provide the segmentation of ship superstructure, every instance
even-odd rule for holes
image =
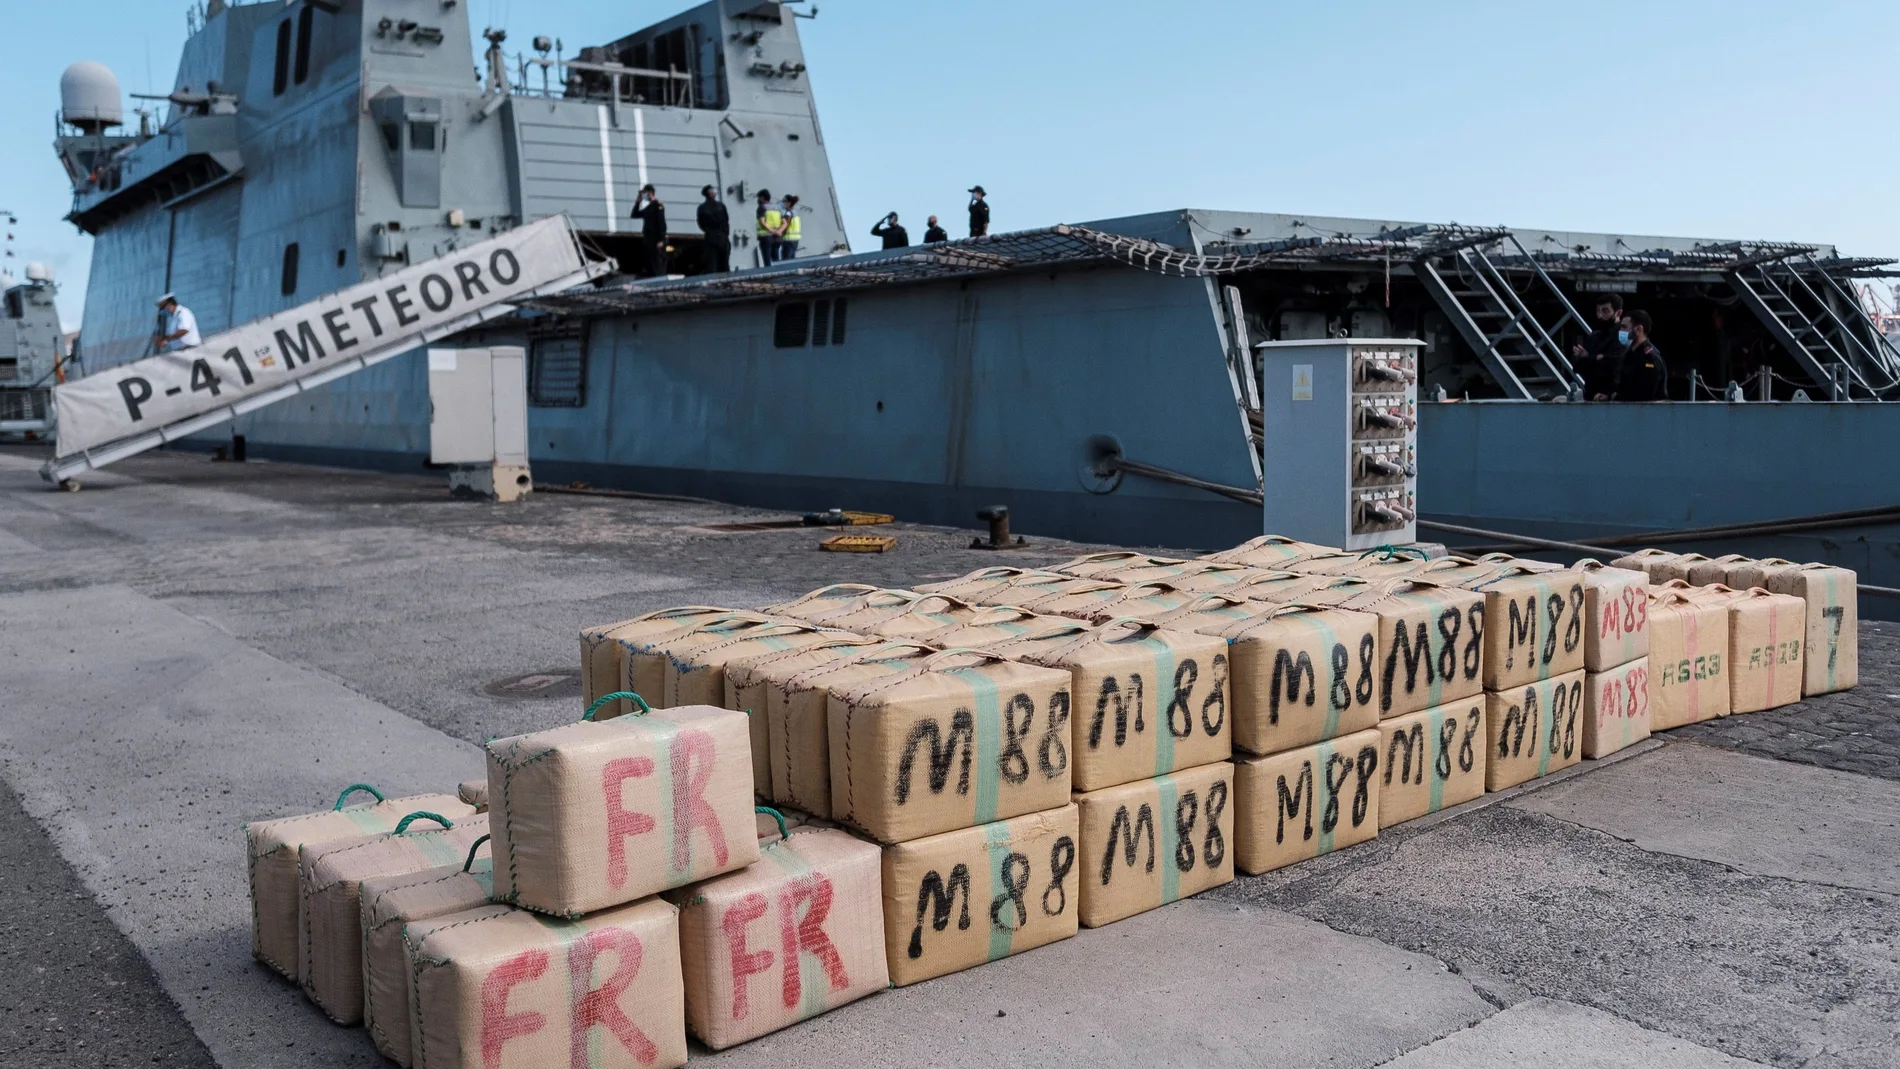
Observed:
[[[713,0],[610,43],[566,54],[544,37],[516,56],[497,32],[485,41],[483,69],[472,71],[473,36],[466,6],[432,0],[299,0],[233,5],[212,0],[196,17],[163,111],[127,133],[111,73],[92,63],[68,72],[59,154],[75,186],[71,221],[96,238],[83,322],[88,365],[98,369],[148,355],[158,294],[174,291],[208,335],[547,215],[566,212],[593,248],[631,264],[640,225],[630,215],[641,186],[653,184],[667,208],[673,271],[690,274],[705,262],[693,216],[705,185],[719,191],[733,218],[734,263],[754,258],[752,196],[761,189],[799,195],[805,254],[848,248],[791,6],[755,0]]]
[[[67,352],[55,301],[57,290],[51,271],[40,263],[27,264],[25,281],[17,281],[0,273],[0,434],[39,434],[51,429],[51,389],[60,380]]]

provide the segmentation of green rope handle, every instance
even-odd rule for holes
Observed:
[[[393,834],[398,835],[404,834],[410,823],[419,819],[427,819],[432,820],[442,825],[443,829],[453,829],[453,822],[442,816],[431,812],[423,811],[418,811],[406,815],[395,827]]]
[[[360,791],[366,791],[373,795],[378,803],[386,801],[385,796],[375,786],[365,783],[357,783],[345,788],[338,797],[332,811],[341,811],[345,806],[346,800],[354,793]]]
[[[1414,556],[1418,559],[1423,560],[1430,559],[1425,551],[1410,547],[1400,546],[1393,544],[1383,544],[1364,551],[1360,554],[1362,559],[1376,554],[1380,555],[1379,560],[1386,560],[1402,559],[1409,556]]]
[[[754,810],[755,814],[763,814],[771,816],[777,823],[782,840],[787,839],[789,834],[785,817],[778,810],[769,807],[755,806]]]
[[[490,834],[483,834],[472,843],[466,860],[462,868],[463,873],[469,872],[476,857],[477,852],[482,845],[490,841]]]
[[[616,691],[601,696],[591,703],[581,719],[587,722],[594,722],[597,711],[607,702],[623,699],[630,699],[640,707],[633,715],[644,715],[652,711],[647,701],[638,694],[630,691]]]

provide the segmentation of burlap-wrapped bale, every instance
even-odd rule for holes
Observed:
[[[756,862],[749,732],[744,713],[704,706],[689,706],[594,722],[581,722],[487,743],[496,900],[560,917],[577,917]]]
[[[1647,655],[1649,651],[1647,574],[1641,572],[1608,566],[1592,559],[1583,559],[1574,566],[1582,574],[1585,594],[1585,635],[1584,668],[1599,672]]]
[[[893,639],[919,639],[928,634],[942,631],[971,621],[993,607],[977,605],[949,595],[932,594],[920,597],[904,611],[874,623],[862,629],[867,633]]]
[[[417,812],[404,817],[391,833],[304,847],[300,863],[302,929],[299,934],[300,983],[307,997],[334,1020],[343,1024],[359,1024],[364,1012],[364,938],[360,892],[363,881],[383,877],[399,876],[462,863],[477,840],[488,834],[488,817],[474,813],[454,820],[438,814]]]
[[[676,907],[662,899],[653,898],[568,921],[493,905],[411,926],[409,950],[413,973],[412,1043],[417,1069],[548,1069],[673,1069],[686,1063],[685,1013]]]
[[[1342,576],[1357,575],[1370,581],[1400,577],[1415,571],[1429,562],[1422,555],[1404,554],[1389,557],[1377,554],[1348,551],[1329,551],[1285,564],[1283,570],[1297,574]]]
[[[1858,682],[1858,621],[1857,574],[1852,570],[1813,562],[1766,575],[1765,587],[1773,593],[1801,597],[1805,605],[1804,697],[1854,688]]]
[[[819,588],[789,601],[768,606],[760,611],[775,617],[813,622],[849,609],[866,595],[876,592],[880,589],[872,585],[853,583],[840,583]]]
[[[988,605],[1009,604],[1005,601],[991,600],[990,595],[1004,590],[1016,583],[1033,578],[1058,581],[1070,578],[1052,571],[1002,566],[996,566],[977,570],[954,579],[919,585],[915,589],[921,593],[936,593],[957,597],[969,602]]]
[[[1256,875],[1377,837],[1379,826],[1379,794],[1380,732],[1371,729],[1275,755],[1236,759],[1234,788],[1237,807],[1235,831],[1236,865],[1241,871]]]
[[[1232,881],[1234,808],[1230,803],[1234,765],[1224,761],[1078,795],[1080,856],[1080,925],[1097,928]]]
[[[870,633],[875,625],[906,612],[917,603],[930,596],[909,590],[879,589],[863,595],[842,609],[813,620],[828,627],[861,633]]]
[[[1800,598],[1774,593],[1760,587],[1744,591],[1718,586],[1682,590],[1685,597],[1724,605],[1729,614],[1729,651],[1727,670],[1730,687],[1730,710],[1733,714],[1760,711],[1800,701],[1805,675],[1804,647],[1807,630],[1807,607]]]
[[[1801,565],[1782,558],[1771,557],[1757,560],[1738,562],[1728,568],[1729,577],[1723,584],[1739,591],[1758,587],[1768,589],[1771,577],[1789,570],[1799,569]]]
[[[1487,746],[1484,734],[1484,695],[1477,695],[1457,702],[1380,721],[1378,726],[1383,766],[1379,792],[1379,828],[1384,829],[1475,799],[1485,792]]]
[[[1379,621],[1376,614],[1308,605],[1239,601],[1217,593],[1155,620],[1164,629],[1183,629],[1229,641],[1234,748],[1258,755],[1277,753],[1373,727],[1379,720],[1374,677],[1381,663],[1378,644]]]
[[[723,705],[726,691],[724,667],[729,663],[772,652],[801,648],[849,633],[799,621],[758,621],[748,625],[685,634],[656,647],[666,658],[661,696],[666,707],[693,705]]]
[[[253,917],[252,951],[255,958],[292,981],[300,979],[299,943],[301,926],[300,858],[303,847],[390,832],[409,813],[428,810],[456,820],[476,810],[451,795],[437,794],[387,799],[371,785],[357,784],[344,789],[331,810],[246,824],[248,875]],[[375,804],[345,805],[359,791],[375,797]]]
[[[1029,610],[1010,606],[988,606],[967,620],[938,630],[914,636],[917,641],[940,648],[980,648],[1026,636],[1056,632],[1078,634],[1086,630],[1088,625],[1067,617],[1034,613]]]
[[[773,1032],[881,990],[890,984],[884,942],[880,849],[838,830],[800,829],[764,848],[760,863],[676,892],[681,904],[679,923],[687,1026],[707,1047],[718,1050]]]
[[[1127,585],[1101,580],[1079,578],[1052,572],[1036,572],[1020,576],[980,594],[963,595],[965,599],[975,604],[1029,608],[1039,613],[1050,614],[1048,610],[1036,607],[1074,593],[1113,590]]]
[[[627,670],[623,642],[634,642],[675,632],[732,613],[730,609],[706,606],[687,606],[660,610],[628,620],[581,629],[580,635],[583,695],[583,702],[590,704],[606,694],[625,689]],[[602,713],[607,716],[624,715],[632,706],[617,701],[603,706]]]
[[[1126,620],[1020,637],[984,647],[985,651],[1008,659],[1068,672],[1071,693],[1079,703],[1064,730],[1073,791],[1089,791],[1227,759],[1231,752],[1228,645],[1223,639]]]
[[[1071,937],[1078,931],[1079,898],[1078,811],[1071,803],[1052,810],[942,833],[884,848],[882,862],[886,955],[893,985],[902,986],[945,975]]]
[[[882,644],[881,638],[832,630],[825,639],[804,647],[770,652],[728,662],[725,668],[725,695],[721,705],[747,712],[756,794],[784,805],[790,803],[777,779],[782,773],[774,768],[773,759],[787,743],[773,732],[770,700],[772,672],[781,671],[791,674],[850,655],[855,649]],[[803,799],[807,803],[821,800],[825,813],[829,811],[828,758],[822,739],[823,711],[819,712],[820,733],[814,743],[814,761],[827,772],[823,790]]]
[[[1070,796],[1070,672],[1010,661],[980,651],[952,650],[929,655],[903,671],[849,686],[832,684],[827,702],[833,818],[888,844],[1062,806]]]
[[[1105,581],[1077,581],[1088,584],[1075,587],[1058,594],[1026,601],[1022,606],[1038,613],[1060,615],[1095,623],[1122,616],[1140,617],[1173,610],[1199,598],[1199,594],[1179,589],[1165,582],[1153,582],[1131,585]]]
[[[1202,556],[1198,559],[1220,563],[1234,563],[1257,567],[1285,570],[1285,565],[1317,554],[1337,552],[1337,548],[1302,542],[1276,535],[1266,535],[1255,538],[1232,549]]]
[[[412,984],[403,941],[404,926],[489,905],[492,888],[492,863],[486,854],[484,838],[476,841],[464,863],[363,881],[359,891],[363,937],[363,1024],[381,1054],[405,1068],[412,1065],[410,1009]]]
[[[1728,610],[1720,604],[1689,600],[1681,590],[1649,590],[1650,725],[1652,732],[1730,715],[1730,694],[1727,667],[1729,635]]]
[[[1756,563],[1753,559],[1743,554],[1729,554],[1700,561],[1688,568],[1684,577],[1691,586],[1703,586],[1720,584],[1735,586],[1730,580],[1731,574],[1739,568]]]
[[[1482,594],[1485,599],[1484,688],[1502,690],[1582,669],[1585,665],[1587,600],[1584,576],[1579,571],[1539,569],[1514,563],[1504,564],[1488,576],[1466,579],[1457,586]]]
[[[457,788],[457,797],[459,801],[473,808],[475,812],[487,812],[487,784],[485,779],[462,781]]]
[[[1165,580],[1191,570],[1192,565],[1199,563],[1185,559],[1156,556],[1130,551],[1113,551],[1082,556],[1055,566],[1049,570],[1082,578],[1101,579],[1105,578],[1126,583],[1134,583]]]
[[[1702,554],[1690,552],[1678,554],[1664,560],[1658,560],[1650,566],[1652,581],[1658,583],[1666,583],[1673,580],[1689,581],[1689,576],[1696,568],[1712,563],[1709,557]]]
[[[667,672],[675,654],[685,654],[693,649],[800,623],[749,611],[735,610],[730,612],[696,619],[683,627],[629,637],[623,634],[619,641],[622,672],[620,690],[638,695],[648,708],[664,705]],[[603,704],[595,713],[595,719],[602,721],[632,712],[636,706],[632,699],[620,698]]]
[[[1362,587],[1357,585],[1322,588],[1301,596],[1303,602],[1373,613],[1379,617],[1379,654],[1382,663],[1377,673],[1380,715],[1387,717],[1454,702],[1482,691],[1485,628],[1484,595],[1411,579],[1397,579]]]
[[[1281,603],[1299,601],[1307,594],[1321,590],[1370,589],[1372,584],[1363,578],[1322,575],[1304,575],[1288,572],[1259,571],[1258,575],[1250,576],[1240,582],[1216,591],[1209,592],[1240,598]]]
[[[1661,583],[1670,578],[1662,573],[1663,566],[1681,555],[1671,551],[1653,548],[1648,548],[1616,558],[1609,563],[1612,567],[1644,572],[1649,577],[1652,583]]]
[[[1583,717],[1585,672],[1578,671],[1510,689],[1506,692],[1486,692],[1487,791],[1499,791],[1577,764],[1581,759],[1581,722]]]
[[[764,673],[773,801],[829,819],[834,818],[829,703],[833,693],[905,671],[937,652],[936,647],[905,640],[886,640],[853,650],[821,651],[819,656],[785,659]]]
[[[1582,739],[1582,756],[1591,759],[1599,759],[1648,738],[1651,734],[1650,681],[1648,657],[1644,657],[1601,672],[1586,672],[1584,693],[1585,699]]]

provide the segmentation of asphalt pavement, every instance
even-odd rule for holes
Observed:
[[[0,901],[0,1065],[379,1065],[360,1031],[335,1027],[249,957],[240,823],[322,807],[338,782],[370,778],[402,790],[438,789],[477,773],[481,740],[571,719],[578,627],[673,604],[759,605],[838,580],[905,586],[1000,563],[1034,567],[1098,548],[1043,540],[1001,555],[968,549],[971,532],[897,525],[898,550],[880,556],[819,553],[805,528],[727,529],[784,516],[704,503],[542,494],[514,506],[450,501],[440,480],[153,453],[92,476],[76,495],[42,489],[25,450],[0,450],[0,827]],[[1125,1064],[1328,1066],[1894,1066],[1900,1027],[1900,634],[1863,625],[1861,689],[1672,733],[1631,753],[1386,832],[1378,840],[972,971],[888,993],[705,1060],[726,1065]]]

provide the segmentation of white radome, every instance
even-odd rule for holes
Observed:
[[[122,98],[119,80],[108,67],[94,61],[81,61],[71,65],[63,72],[60,82],[62,106],[61,113],[64,121],[75,126],[99,128],[121,125],[123,121]]]
[[[29,262],[25,267],[25,276],[28,281],[32,282],[49,283],[53,281],[54,273],[50,266],[40,262]]]

